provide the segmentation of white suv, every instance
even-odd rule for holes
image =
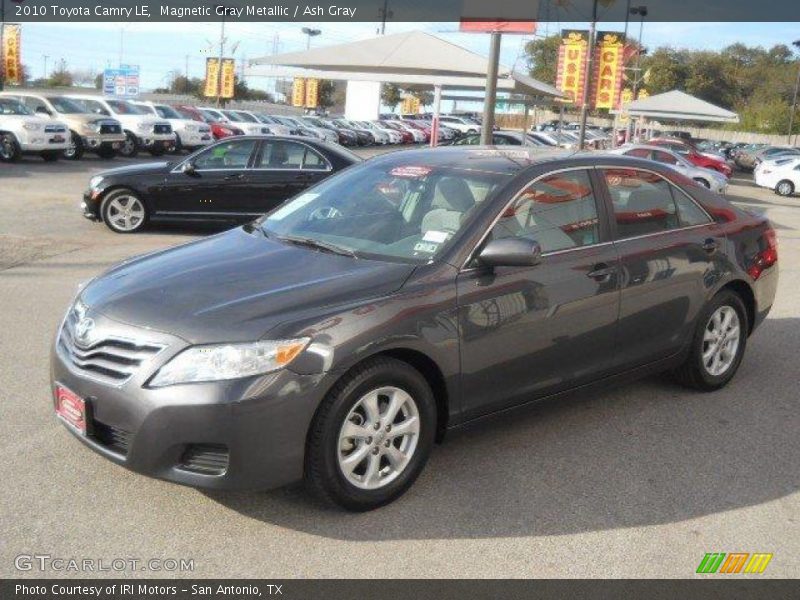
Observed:
[[[442,115],[439,119],[441,124],[452,129],[454,129],[464,134],[472,134],[480,132],[481,127],[476,123],[464,118],[452,116]]]
[[[169,121],[156,118],[143,109],[136,106],[126,100],[88,95],[69,95],[68,97],[82,105],[87,112],[113,117],[121,123],[126,135],[126,139],[119,151],[120,155],[127,158],[132,158],[141,150],[145,150],[154,156],[160,156],[175,147],[175,135]]]
[[[17,100],[10,98],[0,98],[0,161],[7,162],[13,162],[17,160],[24,154],[39,154],[45,161],[56,161],[69,144],[69,129],[65,123],[37,117],[28,109]]]
[[[172,125],[176,138],[175,144],[176,150],[186,149],[187,151],[192,152],[214,142],[210,126],[194,120],[185,118],[171,106],[147,101],[132,101],[131,103],[143,109],[153,116],[166,120]]]

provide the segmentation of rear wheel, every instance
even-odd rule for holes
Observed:
[[[63,152],[64,158],[68,160],[77,160],[81,159],[84,153],[84,149],[82,141],[79,135],[71,131],[70,144]]]
[[[0,134],[0,161],[7,162],[16,162],[22,157],[21,149],[14,135],[10,133]]]
[[[794,192],[794,185],[791,181],[787,180],[782,180],[775,186],[775,191],[778,195],[786,197],[787,196],[791,196]]]
[[[117,233],[134,233],[144,228],[148,217],[148,211],[143,201],[132,190],[122,189],[113,191],[103,200],[100,212],[103,220],[110,229]]]
[[[436,422],[435,400],[428,384],[421,374],[408,364],[391,358],[376,358],[367,361],[347,374],[329,393],[314,418],[308,438],[305,475],[306,481],[320,497],[352,511],[366,511],[385,505],[403,494],[413,483],[424,467],[433,445]]]
[[[724,290],[716,295],[707,305],[698,320],[689,355],[683,365],[675,370],[676,378],[685,385],[703,391],[714,391],[726,385],[734,376],[739,367],[745,351],[749,328],[747,312],[739,295],[732,291]]]

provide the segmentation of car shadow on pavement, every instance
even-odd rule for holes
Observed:
[[[248,517],[287,528],[329,538],[361,541],[415,539],[480,538],[553,535],[670,523],[770,502],[800,490],[800,444],[796,379],[800,319],[770,319],[754,334],[738,376],[726,389],[705,395],[681,388],[665,376],[658,376],[603,392],[546,402],[492,418],[449,437],[443,445],[436,447],[423,474],[407,494],[393,504],[369,513],[351,514],[320,504],[299,485],[267,493],[204,492],[209,498]]]

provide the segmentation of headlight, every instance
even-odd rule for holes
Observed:
[[[279,341],[262,341],[244,344],[232,344],[190,347],[176,356],[160,369],[150,383],[151,387],[160,387],[182,383],[228,380],[267,373],[286,367],[299,355],[309,342],[308,338]]]
[[[81,128],[87,133],[99,133],[101,127],[99,123],[84,123]]]
[[[31,122],[27,122],[23,124],[23,128],[30,131],[38,131],[42,129],[43,129],[43,125],[41,124]]]
[[[222,134],[227,135],[235,135],[235,132],[229,128],[225,127],[220,127],[219,130]]]
[[[141,123],[137,124],[137,130],[141,132],[147,132],[153,130],[153,125],[149,123]]]
[[[103,180],[103,176],[95,176],[90,179],[89,183],[89,187],[90,189],[94,189],[98,188],[100,184]]]

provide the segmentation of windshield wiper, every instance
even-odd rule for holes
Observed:
[[[357,254],[352,250],[333,244],[310,238],[287,236],[282,236],[277,238],[280,241],[297,245],[318,249],[335,254],[357,258]]]

